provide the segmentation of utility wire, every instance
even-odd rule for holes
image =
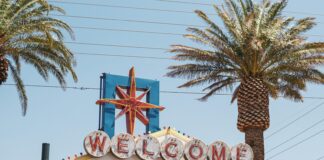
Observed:
[[[303,130],[294,136],[286,140],[272,148],[265,152],[268,153],[285,144],[294,139],[300,135],[301,135],[311,129],[324,122],[324,118],[320,120],[309,127]]]
[[[267,159],[268,160],[272,159],[282,154],[283,153],[284,153],[292,149],[305,142],[318,135],[324,132],[324,130],[322,130],[302,140],[297,143],[294,144],[289,147],[288,147],[285,149],[272,156]]]
[[[154,11],[164,12],[179,13],[183,13],[194,14],[194,12],[193,11],[177,10],[167,9],[151,8],[137,7],[129,6],[113,5],[101,4],[89,3],[71,2],[57,1],[53,0],[49,0],[49,2],[51,2],[63,4],[79,5],[90,6],[100,7],[111,8],[131,9],[136,10]],[[206,15],[217,15],[214,13],[209,13]]]
[[[309,114],[314,111],[320,107],[324,104],[324,102],[321,103],[310,110],[306,112],[289,123],[275,131],[271,134],[270,135],[265,137],[265,139],[268,139],[273,136],[277,134],[288,127],[295,123],[297,121]]]
[[[169,49],[165,48],[153,47],[140,46],[126,45],[110,44],[96,43],[80,42],[65,41],[64,43],[70,44],[81,45],[99,46],[111,47],[126,48],[144,49],[155,50],[162,50],[166,51]]]
[[[127,22],[136,23],[156,24],[161,25],[181,26],[188,27],[195,27],[202,28],[209,27],[206,25],[200,25],[192,24],[176,23],[170,22],[152,21],[143,20],[129,19],[111,18],[102,17],[84,16],[72,15],[50,14],[51,16],[62,17],[74,18],[85,19],[96,20],[113,21]],[[316,22],[319,23],[323,23],[321,22]]]
[[[127,22],[138,23],[147,23],[151,24],[168,25],[176,26],[193,27],[203,28],[207,27],[207,26],[191,24],[176,23],[166,22],[153,21],[135,20],[126,19],[110,18],[95,17],[85,16],[67,15],[51,14],[52,16],[65,17],[74,18],[87,19],[94,20],[92,19],[98,20],[117,21]],[[152,34],[171,35],[182,35],[184,34],[178,33],[159,32],[144,31],[142,30],[128,30],[104,28],[92,27],[74,26],[73,28],[85,29],[100,30],[112,31],[129,32],[149,33]],[[312,34],[304,34],[305,36],[316,37],[324,37],[324,35]]]
[[[61,1],[53,0],[49,0],[49,2],[59,3],[64,4],[79,5],[92,6],[99,7],[114,8],[131,9],[138,10],[155,11],[166,12],[181,13],[185,13],[194,14],[194,12],[192,11],[179,10],[165,9],[153,8],[135,7],[131,6],[113,5],[101,4],[93,3],[89,3],[71,2]],[[157,1],[168,2],[172,3],[189,4],[196,5],[211,6],[216,4],[208,3],[189,2],[184,1],[170,0],[154,0]],[[324,16],[324,14],[307,12],[293,11],[284,11],[282,12],[297,14],[320,16]],[[218,15],[215,13],[205,13],[208,15]],[[215,6],[223,6],[219,4]]]
[[[124,32],[139,33],[152,34],[161,35],[165,35],[182,36],[186,34],[187,33],[178,33],[164,32],[152,31],[138,30],[122,29],[103,28],[95,27],[78,26],[72,26],[72,28],[79,29],[97,30],[102,31],[107,31]],[[315,37],[324,37],[324,35],[312,34],[303,34],[304,36]]]
[[[168,2],[172,3],[185,4],[202,5],[203,6],[210,6],[215,5],[211,3],[207,3],[191,2],[184,1],[172,0],[154,0],[157,1]],[[314,15],[317,16],[315,15],[320,16],[324,16],[324,14],[316,13],[307,12],[293,11],[282,11],[286,13],[302,14]],[[218,5],[216,6],[220,6],[222,5]]]
[[[99,17],[87,16],[68,15],[53,14],[49,14],[52,16],[61,17],[78,18],[83,19],[97,20],[114,21],[128,22],[139,23],[155,24],[164,25],[180,26],[193,27],[205,27],[207,26],[197,25],[190,24],[176,23],[166,22],[154,21],[138,20],[128,19],[110,18]]]
[[[73,52],[74,54],[79,55],[97,56],[115,57],[133,58],[142,58],[140,59],[144,58],[149,59],[166,60],[172,60],[172,58],[156,57],[149,56],[145,56],[129,55],[113,54],[100,53],[96,53],[80,52]]]
[[[154,0],[157,1],[168,2],[173,3],[186,4],[201,5],[205,6],[209,6],[214,5],[210,3],[206,3],[192,2],[183,1],[173,0]]]
[[[72,28],[79,29],[97,30],[104,31],[110,31],[121,32],[125,32],[142,33],[151,34],[166,35],[170,35],[181,36],[185,34],[178,33],[162,32],[151,31],[137,30],[123,29],[119,29],[105,28],[93,27],[77,26],[72,26]],[[324,38],[324,35],[323,36]]]
[[[203,92],[188,92],[174,91],[162,90],[159,92],[163,93],[174,94],[187,94],[200,95],[204,95],[208,93]],[[30,87],[48,88],[61,88],[61,86],[47,85],[29,84],[27,84],[23,86]],[[65,88],[69,89],[84,90],[99,90],[99,88],[91,87],[69,87],[71,86]],[[302,97],[305,99],[324,99],[324,97],[317,97],[311,96]],[[218,94],[214,94],[214,95],[227,96],[232,96],[232,94],[228,93],[220,94],[219,92]],[[17,84],[8,83],[6,83],[1,85],[5,86],[14,86]],[[281,97],[283,96],[278,96]]]
[[[171,91],[163,90],[159,92],[163,93],[178,94],[191,94],[198,95],[205,94],[207,93],[199,92],[187,92]],[[45,85],[31,84],[27,84],[23,86],[29,87],[46,88],[62,88],[61,86],[49,85]],[[74,87],[68,86],[64,88],[68,89],[83,90],[99,90],[99,88],[93,87]],[[17,84],[7,83],[6,84],[2,84],[2,85],[7,86],[14,86]],[[233,95],[231,94],[214,94],[216,95],[220,95],[224,96]]]

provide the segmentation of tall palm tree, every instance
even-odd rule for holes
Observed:
[[[58,7],[48,4],[46,0],[1,0],[0,3],[0,85],[7,80],[8,73],[6,72],[10,71],[17,88],[24,116],[26,114],[27,104],[27,98],[22,79],[20,78],[21,62],[32,65],[45,80],[47,80],[51,74],[55,77],[63,88],[66,86],[65,77],[67,73],[70,73],[75,81],[77,81],[77,77],[73,69],[75,62],[73,55],[69,49],[64,45],[63,40],[64,37],[62,31],[67,31],[73,39],[73,33],[70,27],[62,21],[54,18],[49,17],[49,12],[55,12],[64,13],[64,10]]]
[[[206,14],[199,10],[195,11],[198,15],[207,25],[206,29],[192,28],[187,28],[191,33],[184,36],[203,45],[204,47],[194,47],[183,45],[172,45],[171,52],[176,54],[174,58],[180,61],[191,61],[186,64],[170,66],[167,76],[185,78],[190,80],[179,87],[189,87],[207,84],[208,86],[203,90],[209,92],[200,99],[205,100],[209,97],[218,92],[225,89],[234,89],[232,103],[237,99],[238,109],[238,117],[237,126],[240,131],[245,133],[245,137],[246,143],[252,146],[255,156],[255,160],[264,160],[264,141],[263,132],[268,128],[270,123],[269,114],[269,97],[277,98],[280,95],[286,98],[296,101],[302,101],[301,91],[306,89],[306,82],[310,82],[320,84],[324,84],[324,74],[315,67],[324,64],[324,42],[306,42],[307,37],[302,34],[309,30],[315,25],[314,18],[309,17],[301,19],[296,19],[292,17],[286,17],[281,14],[287,4],[287,0],[284,0],[274,3],[265,0],[261,3],[255,3],[251,0],[224,0],[225,4],[221,7],[214,5],[217,14],[223,23],[223,28],[219,25],[213,22]]]

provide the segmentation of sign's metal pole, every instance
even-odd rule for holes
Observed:
[[[49,160],[50,145],[49,143],[43,143],[42,146],[42,155],[41,160]]]
[[[99,125],[98,130],[102,130],[103,129],[102,124],[102,104],[100,104],[99,107]],[[102,87],[103,87],[102,84],[103,86],[102,80],[103,82],[103,76],[100,76],[100,86],[99,95],[99,99],[102,99],[102,90],[103,92]]]

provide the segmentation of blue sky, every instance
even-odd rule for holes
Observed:
[[[83,152],[83,138],[92,131],[97,129],[98,123],[98,106],[94,105],[99,95],[98,90],[80,90],[70,89],[64,90],[52,88],[44,88],[26,87],[29,100],[29,106],[26,118],[22,117],[19,100],[16,90],[13,86],[0,86],[0,95],[1,99],[0,106],[0,152],[3,158],[8,160],[29,159],[40,159],[42,141],[51,143],[51,160],[60,159]],[[171,126],[179,130],[204,141],[209,144],[217,140],[221,140],[232,146],[244,141],[244,134],[240,133],[236,128],[237,108],[236,103],[230,104],[230,96],[214,96],[206,102],[197,101],[200,95],[160,93],[160,104],[167,108],[161,113],[160,126]],[[86,87],[98,87],[100,74],[104,72],[113,74],[126,75],[131,67],[135,67],[137,77],[159,80],[163,91],[171,91],[200,92],[203,86],[186,89],[180,89],[176,87],[186,81],[182,79],[173,79],[164,76],[169,65],[180,64],[176,61],[165,59],[156,59],[98,56],[93,56],[76,54],[77,65],[76,70],[79,77],[78,83],[74,83],[71,77],[67,77],[69,86]],[[324,112],[324,105],[312,110],[317,105],[324,102],[324,99],[305,99],[303,103],[297,103],[279,98],[270,102],[271,126],[265,133],[266,137],[300,116],[308,112],[308,114],[272,137],[266,139],[266,151],[278,145],[322,119]],[[187,24],[204,25],[195,14],[188,13],[179,13],[156,11],[149,11],[95,6],[75,5],[52,2],[64,8],[68,15],[163,22]],[[162,35],[142,33],[90,30],[75,28],[76,42],[137,46],[159,48],[168,48],[172,44],[181,44],[196,45],[178,35]],[[123,22],[117,21],[59,17],[74,27],[91,27],[130,30],[139,30],[155,32],[186,33],[186,26]],[[310,36],[309,41],[324,41],[324,14],[322,8],[324,1],[318,0],[290,0],[285,15],[298,17],[315,16],[318,24],[314,29],[306,34],[323,36]],[[184,4],[153,0],[84,0],[80,1],[70,0],[65,2],[75,2],[162,9],[192,11],[196,9],[200,9],[209,13],[213,13],[212,7],[204,5]],[[168,58],[172,55],[163,50],[153,49],[126,48],[106,46],[80,45],[68,43],[69,48],[75,52],[98,53],[120,55],[161,57]],[[324,132],[273,158],[273,160],[302,159],[317,160],[324,155],[322,148],[323,144]],[[324,129],[324,123],[320,123],[294,139],[270,152],[265,156],[268,158]],[[26,84],[58,85],[54,78],[45,83],[31,66],[23,65],[22,78]],[[303,96],[323,97],[323,86],[309,85]],[[117,132],[125,132],[125,119],[120,119],[116,122]],[[202,0],[182,0],[187,2],[214,3],[218,4],[222,1]],[[144,133],[144,127],[138,122],[136,133]],[[216,22],[221,23],[217,17],[212,17]],[[6,83],[13,83],[11,76]],[[66,42],[73,41],[67,37]],[[312,15],[305,13],[318,13]],[[222,93],[230,93],[229,90]]]

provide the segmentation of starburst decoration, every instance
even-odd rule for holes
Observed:
[[[120,99],[101,99],[96,102],[96,104],[100,104],[107,103],[114,104],[117,108],[123,110],[116,116],[115,120],[122,116],[126,114],[126,118],[127,130],[128,133],[133,135],[134,134],[135,124],[135,119],[138,118],[144,125],[148,125],[149,121],[149,120],[143,113],[143,111],[145,111],[149,109],[159,109],[161,112],[164,108],[164,107],[140,101],[148,94],[149,90],[150,89],[148,89],[138,96],[136,96],[136,92],[137,88],[136,89],[135,71],[133,66],[129,71],[130,85],[127,89],[127,93],[125,93],[123,89],[119,86],[117,84],[116,89],[118,98]]]

